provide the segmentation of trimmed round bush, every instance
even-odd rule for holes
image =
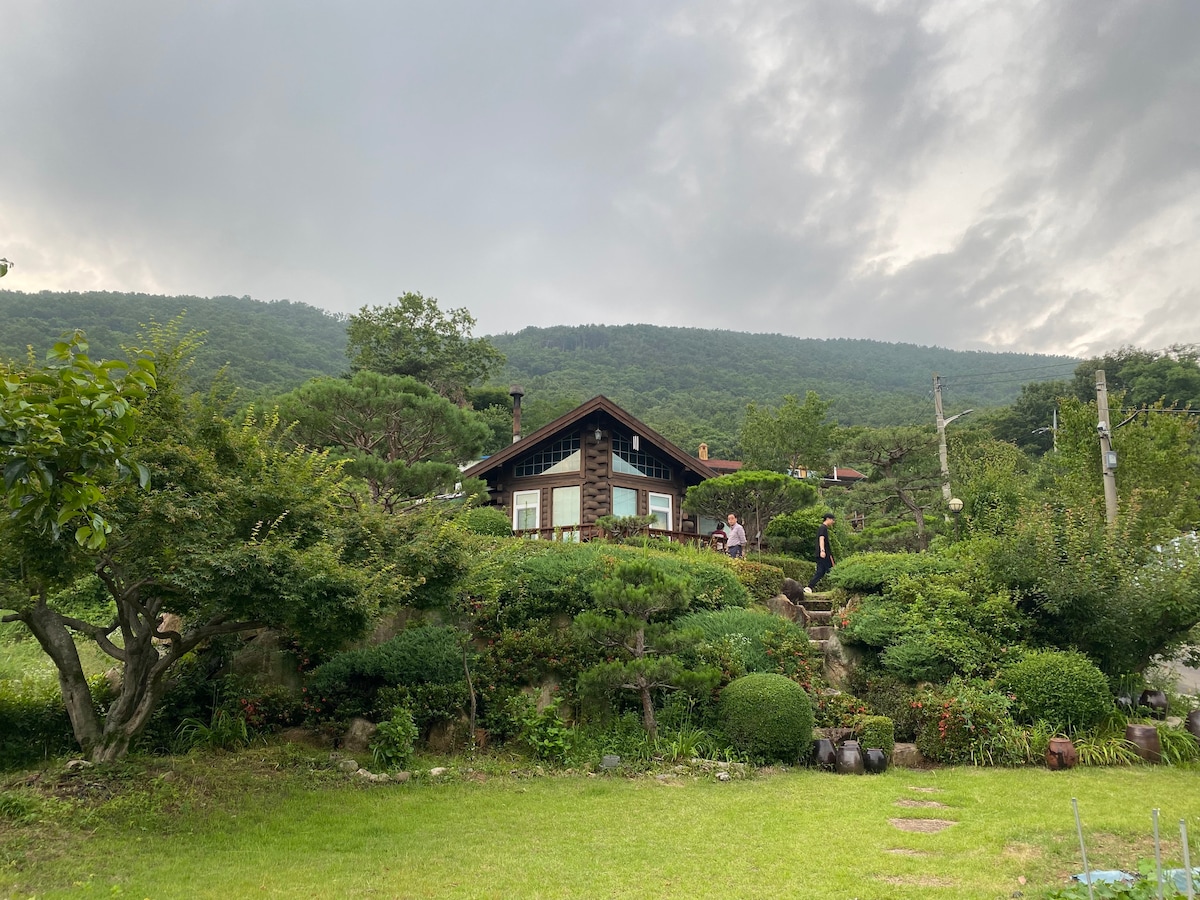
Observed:
[[[719,722],[727,737],[736,749],[747,754],[756,762],[780,762],[793,763],[807,755],[811,747],[814,719],[809,696],[800,685],[781,675],[755,672],[732,681],[721,694],[718,712]]]
[[[459,522],[468,532],[479,535],[498,537],[512,537],[512,528],[508,516],[501,510],[495,507],[475,507],[468,510],[459,517]]]
[[[893,753],[895,741],[895,729],[893,720],[885,716],[865,716],[857,730],[859,742],[862,748],[867,749],[871,748],[882,749],[890,759]]]
[[[1093,727],[1098,724],[1110,710],[1112,704],[1108,681],[1101,671],[1084,654],[1055,650],[1032,652],[1002,673],[999,680],[1000,686],[1015,697],[1015,712],[1020,719],[1029,723],[1044,720],[1057,731],[1072,732]]]

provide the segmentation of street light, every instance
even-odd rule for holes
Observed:
[[[951,497],[948,502],[948,507],[953,516],[955,529],[955,539],[956,541],[960,538],[959,529],[959,517],[961,512],[964,507],[964,501],[957,497]]]

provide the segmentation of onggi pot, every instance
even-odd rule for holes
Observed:
[[[1139,698],[1139,706],[1145,707],[1149,708],[1152,718],[1165,719],[1168,707],[1168,701],[1166,695],[1163,691],[1147,689],[1143,691]]]
[[[1059,770],[1072,768],[1077,764],[1078,758],[1076,749],[1070,739],[1063,737],[1054,737],[1050,739],[1045,756],[1047,767],[1052,770]]]
[[[1192,710],[1187,716],[1185,722],[1185,727],[1187,731],[1200,742],[1200,710]]]
[[[822,769],[831,770],[835,769],[837,758],[837,751],[832,740],[825,738],[819,738],[814,741],[812,758],[813,764]]]
[[[837,749],[836,770],[839,774],[865,774],[865,765],[863,755],[857,741],[847,740]]]
[[[868,748],[863,751],[865,771],[870,774],[879,774],[885,772],[888,764],[886,755],[882,749],[876,748]]]
[[[1157,763],[1161,761],[1161,744],[1157,729],[1151,725],[1128,724],[1126,729],[1125,738],[1129,743],[1133,745],[1139,757],[1150,763]]]

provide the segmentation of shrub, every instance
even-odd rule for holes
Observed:
[[[850,688],[876,714],[890,718],[893,722],[895,739],[903,741],[915,741],[924,702],[922,693],[891,674],[871,671],[860,667],[851,672]]]
[[[900,575],[908,574],[919,578],[935,574],[948,574],[958,570],[961,566],[956,560],[936,554],[888,553],[873,552],[857,554],[844,562],[839,562],[829,576],[834,584],[851,593],[864,594],[879,594]]]
[[[473,534],[496,537],[512,537],[512,531],[511,524],[506,514],[497,507],[486,506],[472,508],[463,513],[458,519],[459,524],[467,531]]]
[[[310,717],[320,720],[344,720],[358,715],[375,718],[390,711],[400,697],[394,692],[380,694],[386,689],[404,688],[410,691],[423,686],[439,686],[443,695],[459,698],[462,692],[457,687],[463,679],[463,633],[454,628],[435,626],[420,626],[403,631],[385,644],[339,653],[314,670],[305,689]],[[453,717],[461,706],[454,709],[428,709],[423,725],[430,724],[429,719]]]
[[[768,524],[765,535],[772,547],[787,552],[810,556],[814,553],[818,530],[823,521],[823,517],[827,509],[823,506],[812,506],[784,515],[775,516]],[[831,544],[836,556],[843,549],[836,533],[831,538]]]
[[[1007,696],[981,681],[955,678],[945,687],[929,692],[923,700],[923,718],[917,734],[917,748],[930,760],[952,764],[999,765],[1021,761],[1010,754],[1012,733],[1017,730],[1010,716],[1010,702]]]
[[[779,554],[754,553],[746,554],[749,561],[776,567],[782,570],[785,577],[804,583],[809,582],[815,573],[815,564],[812,560]]]
[[[856,729],[860,745],[865,749],[872,748],[882,749],[890,759],[893,751],[895,740],[895,730],[893,720],[885,716],[865,716],[860,721]]]
[[[839,691],[823,692],[816,696],[813,705],[816,725],[820,727],[843,728],[854,728],[864,715],[870,715],[872,711],[861,699],[849,693]]]
[[[732,635],[740,635],[746,639],[740,656],[746,672],[777,672],[777,663],[768,652],[766,637],[769,633],[803,638],[805,647],[809,646],[806,632],[798,626],[772,613],[754,609],[729,608],[721,610],[690,613],[675,621],[679,632],[699,634],[704,641],[711,643]]]
[[[1002,673],[998,685],[1015,697],[1014,709],[1021,721],[1032,722],[1045,719],[1056,731],[1069,732],[1094,727],[1111,711],[1112,705],[1107,679],[1087,657],[1079,653],[1049,650],[1029,653]]]
[[[781,593],[784,576],[783,570],[776,566],[742,560],[734,560],[733,570],[738,579],[746,588],[753,600],[763,602]]]
[[[0,681],[0,767],[11,768],[30,764],[40,759],[63,754],[77,747],[59,688],[52,679]]]
[[[807,755],[812,742],[813,714],[808,695],[798,684],[781,675],[754,673],[731,682],[720,695],[719,718],[723,731],[735,748],[754,760],[763,762],[778,761],[793,763]]]
[[[411,760],[415,741],[418,735],[418,728],[410,711],[402,707],[394,709],[391,718],[379,723],[375,734],[370,744],[373,761],[379,767],[392,770],[405,768]]]

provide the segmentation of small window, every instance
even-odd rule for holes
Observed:
[[[517,532],[539,529],[540,525],[540,514],[539,505],[540,491],[519,491],[513,493],[513,529]]]
[[[650,527],[659,530],[672,530],[672,496],[665,494],[649,493],[649,513],[655,520]]]

